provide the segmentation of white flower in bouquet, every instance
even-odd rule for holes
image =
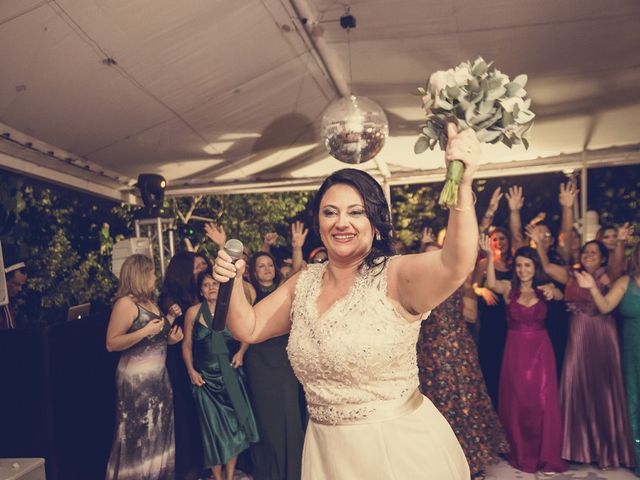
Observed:
[[[460,130],[472,128],[481,142],[494,143],[502,142],[509,147],[522,143],[526,149],[529,145],[528,136],[535,115],[530,110],[531,100],[526,97],[527,75],[519,75],[512,80],[505,74],[496,69],[490,70],[492,62],[486,62],[479,56],[473,63],[469,61],[460,63],[457,67],[444,71],[438,71],[432,74],[425,88],[418,88],[426,114],[426,123],[421,126],[421,132],[414,148],[416,155],[434,147],[437,143],[444,152],[447,144],[447,123],[454,122]],[[440,199],[440,204],[449,208],[457,203],[457,190],[465,167],[461,161],[453,161],[448,165],[447,178]]]

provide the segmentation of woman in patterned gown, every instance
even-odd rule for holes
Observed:
[[[509,448],[502,427],[488,395],[478,360],[477,349],[469,331],[463,313],[462,286],[447,299],[433,310],[428,318],[422,322],[417,348],[420,388],[423,394],[429,398],[448,421],[461,445],[474,478],[482,478],[483,472],[488,465],[499,461],[499,454],[508,454]],[[439,249],[436,244],[432,244],[424,250]]]
[[[588,289],[599,311],[603,314],[609,314],[617,305],[623,318],[624,332],[623,360],[627,399],[636,466],[635,473],[640,477],[640,242],[634,248],[630,263],[630,274],[623,276],[617,280],[607,294],[603,295],[597,287],[595,280],[589,273],[577,273],[576,278],[580,287]]]
[[[162,317],[153,297],[156,279],[152,260],[144,255],[132,255],[124,261],[120,274],[120,281],[108,327],[106,341],[107,351],[122,351],[116,372],[117,406],[114,439],[106,474],[106,480],[170,480],[174,478],[174,429],[172,391],[165,366],[166,346],[180,341],[183,337],[182,330],[172,324],[181,311],[178,305],[172,305],[168,315]]]
[[[182,343],[182,351],[186,368],[191,381],[202,437],[204,468],[211,468],[214,480],[222,480],[222,465],[225,465],[225,473],[227,480],[233,479],[238,454],[247,449],[250,443],[258,441],[257,428],[244,384],[238,369],[242,365],[244,353],[248,345],[243,343],[238,352],[231,359],[228,346],[231,336],[227,329],[217,331],[213,329],[213,320],[219,285],[212,277],[211,271],[205,270],[198,275],[197,284],[203,302],[189,308],[185,316],[184,326],[185,338]]]
[[[634,465],[626,398],[623,382],[619,344],[615,321],[612,316],[600,313],[591,294],[590,289],[582,288],[577,281],[579,277],[562,267],[550,263],[544,250],[538,246],[538,252],[546,272],[555,280],[565,285],[565,300],[571,313],[569,338],[566,351],[560,390],[562,411],[564,419],[564,433],[563,458],[571,461],[583,463],[597,463],[602,468],[613,468],[623,465],[629,467]],[[605,270],[608,256],[607,248],[595,239],[583,245],[580,256],[580,269],[590,274],[595,280],[595,285],[601,293],[607,293],[610,282]],[[539,232],[534,228],[530,234],[535,242],[540,244]]]
[[[470,475],[464,454],[450,426],[430,401],[419,392],[416,346],[420,325],[425,313],[450,296],[463,282],[473,267],[477,252],[477,225],[471,189],[472,178],[478,164],[479,144],[471,129],[458,133],[454,125],[449,124],[446,160],[459,159],[467,165],[459,188],[457,205],[450,212],[445,245],[441,251],[392,257],[391,230],[388,205],[381,186],[367,173],[354,169],[339,170],[327,178],[316,195],[313,210],[314,225],[328,253],[329,260],[294,275],[267,298],[252,307],[239,290],[244,262],[231,263],[225,252],[219,252],[215,264],[215,280],[226,282],[236,277],[227,320],[231,331],[241,340],[255,343],[290,331],[288,354],[294,371],[304,386],[310,419],[305,438],[301,480],[375,478],[468,480]]]

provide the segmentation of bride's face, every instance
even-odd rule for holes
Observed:
[[[319,220],[320,237],[327,250],[329,258],[336,257],[348,258],[353,257],[365,257],[372,247],[374,232],[373,226],[366,213],[363,199],[355,188],[346,184],[337,184],[330,187],[325,193],[320,203]]]

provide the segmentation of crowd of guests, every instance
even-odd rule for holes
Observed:
[[[503,457],[521,471],[555,473],[567,470],[567,462],[594,463],[603,468],[640,466],[640,246],[627,255],[633,231],[629,225],[601,228],[596,238],[582,244],[574,227],[573,206],[578,191],[571,182],[560,186],[561,226],[556,235],[539,215],[524,225],[519,215],[525,199],[522,187],[512,186],[505,194],[509,210],[508,225],[492,224],[504,193],[496,189],[480,222],[479,260],[465,283],[422,321],[416,349],[421,390],[448,421],[464,451],[473,478],[483,478],[486,467]],[[257,480],[300,479],[302,450],[307,420],[305,397],[287,356],[288,333],[253,345],[236,341],[228,330],[213,330],[213,318],[219,285],[214,278],[210,260],[199,254],[181,251],[171,259],[157,299],[153,265],[148,258],[134,254],[123,266],[107,337],[107,349],[123,352],[117,371],[117,426],[106,478],[173,478],[196,479],[205,474],[216,480],[232,479],[237,462]],[[308,231],[300,221],[291,225],[290,256],[276,259],[271,250],[278,238],[275,233],[266,233],[261,251],[243,256],[248,265],[243,284],[244,294],[252,306],[273,293],[285,280],[310,265],[327,262],[328,254],[324,246],[313,249],[304,263],[303,250]],[[446,239],[424,229],[419,252],[441,249]],[[223,228],[209,223],[205,233],[220,249],[227,239]],[[397,241],[393,248],[400,254],[408,248]],[[622,332],[617,331],[616,314],[621,321]]]

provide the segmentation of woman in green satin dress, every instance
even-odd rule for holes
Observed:
[[[184,323],[185,336],[182,346],[182,352],[191,382],[202,435],[204,466],[211,469],[215,480],[223,480],[222,466],[226,465],[226,480],[232,480],[238,455],[251,444],[258,441],[257,427],[242,378],[238,369],[243,364],[243,356],[249,344],[243,343],[239,351],[230,360],[227,342],[232,337],[227,329],[220,331],[212,330],[213,320],[219,284],[211,277],[211,272],[207,270],[198,274],[198,289],[203,301],[187,310]]]
[[[597,307],[601,313],[607,313],[618,307],[624,321],[623,336],[624,340],[623,349],[623,365],[627,395],[628,408],[635,459],[635,474],[640,477],[640,243],[637,243],[633,251],[630,264],[630,274],[620,277],[613,285],[606,295],[601,294],[591,276],[587,273],[577,273],[578,282],[582,288],[589,288]]]

